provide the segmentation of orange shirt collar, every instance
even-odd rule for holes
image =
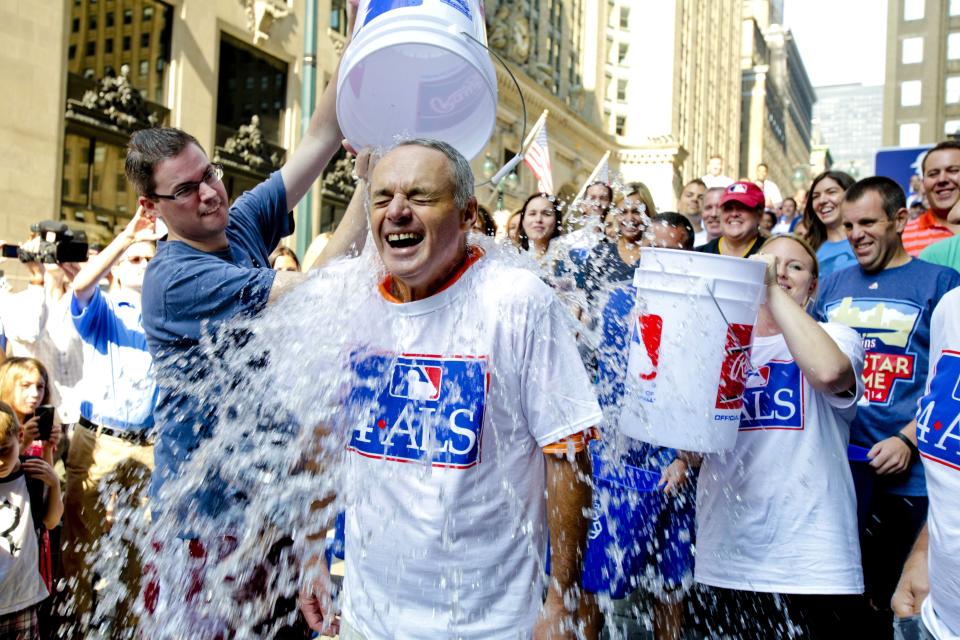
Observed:
[[[451,276],[434,294],[439,293],[450,287],[476,262],[485,255],[484,250],[480,247],[472,245],[467,245],[467,257],[461,265]],[[402,301],[392,294],[392,275],[388,274],[380,284],[379,289],[382,296],[389,302],[398,304],[402,304]]]
[[[934,228],[949,230],[933,213],[931,208],[929,209],[917,219],[917,227],[922,230]]]

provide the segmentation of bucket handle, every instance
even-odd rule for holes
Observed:
[[[739,350],[746,355],[751,372],[757,369],[752,361],[749,349],[742,344],[728,319],[723,311],[721,306],[714,293],[713,281],[706,282],[706,288],[721,317],[728,328],[728,336],[732,336]]]
[[[505,60],[495,51],[466,31],[461,31],[460,34],[481,47],[494,56],[501,64],[515,84],[521,104],[522,120],[522,132],[519,140],[525,140],[527,131],[527,111],[524,96],[519,83],[516,77],[510,69]],[[523,158],[523,152],[521,150],[489,179],[476,185],[475,188],[489,184],[496,187],[503,178],[518,165]]]

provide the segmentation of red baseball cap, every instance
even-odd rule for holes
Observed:
[[[720,202],[721,207],[728,202],[737,202],[751,209],[761,208],[765,203],[765,197],[763,192],[757,185],[752,182],[734,182],[726,188]]]

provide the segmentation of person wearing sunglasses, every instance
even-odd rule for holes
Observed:
[[[83,343],[83,370],[79,420],[73,429],[69,456],[66,462],[66,491],[63,542],[63,566],[67,577],[72,581],[77,624],[86,619],[94,599],[95,575],[109,575],[107,566],[97,566],[97,561],[115,562],[111,554],[100,552],[99,545],[111,525],[106,506],[123,499],[122,508],[145,509],[146,484],[153,466],[152,432],[154,425],[153,412],[157,389],[141,316],[141,291],[147,266],[156,253],[155,242],[158,236],[154,221],[140,207],[126,227],[101,251],[89,259],[74,278],[71,305],[72,321]],[[130,547],[123,576],[131,593],[139,593],[140,573],[135,551]],[[133,601],[121,599],[112,613],[118,621],[131,619]],[[112,274],[115,285],[111,293],[104,293],[98,285],[107,273]],[[103,622],[93,617],[91,624]]]

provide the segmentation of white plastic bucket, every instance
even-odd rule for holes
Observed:
[[[635,275],[637,303],[634,309],[625,396],[619,427],[628,436],[657,445],[698,452],[716,452],[732,448],[736,441],[742,407],[745,378],[750,368],[749,352],[754,325],[765,293],[764,276],[765,264],[757,261],[684,251],[644,248]]]
[[[489,54],[484,47],[468,38],[466,33],[485,45],[487,41],[481,0],[361,0],[352,43],[343,55],[337,86],[337,115],[344,136],[357,148],[365,146],[390,148],[398,136],[432,138],[448,142],[469,159],[477,155],[488,143],[495,125],[497,102],[497,79]]]

